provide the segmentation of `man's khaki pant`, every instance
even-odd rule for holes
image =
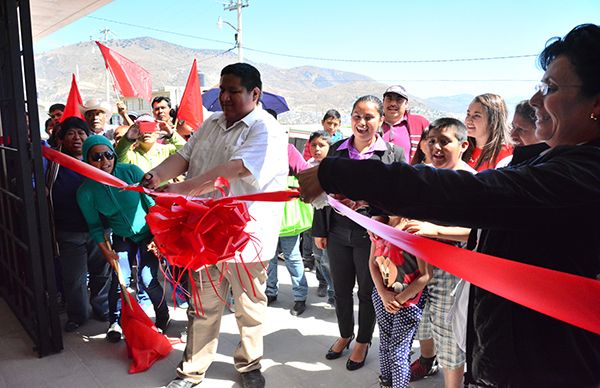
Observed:
[[[245,264],[246,270],[242,264],[232,263],[213,265],[198,272],[194,272],[192,278],[197,288],[204,313],[198,308],[199,315],[196,315],[192,296],[188,310],[188,333],[186,346],[182,360],[177,369],[177,375],[181,378],[197,383],[201,382],[216,353],[222,315],[229,286],[231,286],[236,308],[235,314],[241,339],[234,353],[234,361],[236,370],[241,373],[248,372],[260,368],[260,361],[263,355],[263,337],[262,326],[266,311],[267,299],[265,294],[266,276],[263,264],[259,262]]]

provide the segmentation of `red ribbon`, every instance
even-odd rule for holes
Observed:
[[[331,206],[362,226],[410,253],[440,268],[504,298],[578,327],[600,335],[600,282],[596,280],[469,251],[401,231],[363,216],[351,210],[334,199],[328,198]],[[143,192],[156,197],[156,202],[178,217],[183,215],[177,213],[178,207],[190,212],[207,210],[202,207],[219,203],[233,205],[237,201],[285,201],[299,196],[296,190],[292,190],[270,193],[264,193],[216,199],[190,199],[174,194],[154,192],[139,186],[129,186],[119,179],[69,156],[48,147],[41,147],[45,157],[89,178],[111,186]],[[219,212],[215,212],[211,222],[199,229],[207,233],[216,233]],[[179,221],[173,219],[171,224],[162,218],[161,227],[166,229],[177,227]],[[177,238],[172,245],[184,244],[187,238]],[[237,244],[245,244],[249,243],[238,234]],[[181,229],[181,237],[184,232],[191,233],[197,229],[191,227],[187,230]],[[225,259],[230,256],[231,252],[224,248],[222,252]],[[176,256],[178,246],[170,247]],[[237,205],[230,209],[234,212],[241,209]],[[239,223],[231,229],[239,230]],[[213,253],[220,250],[214,248]]]
[[[238,196],[225,196],[229,190],[229,182],[221,176],[214,181],[215,189],[224,196],[218,199],[185,197],[179,194],[152,191],[139,185],[129,185],[120,179],[110,174],[54,149],[44,146],[41,151],[44,157],[91,179],[110,186],[143,193],[155,197],[156,205],[149,209],[146,219],[160,253],[167,258],[170,264],[195,271],[206,265],[214,264],[234,257],[236,252],[241,252],[251,239],[250,235],[243,230],[250,219],[245,201],[287,201],[298,196],[298,190],[260,193]]]
[[[477,286],[509,300],[573,325],[600,335],[600,281],[575,275],[530,265],[462,249],[405,232],[376,221],[355,212],[333,198],[329,198],[330,205],[338,211],[360,225],[395,245],[441,269],[451,273]]]

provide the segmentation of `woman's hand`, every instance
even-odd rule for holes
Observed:
[[[300,186],[300,199],[306,203],[310,203],[316,199],[320,194],[324,192],[320,184],[318,177],[318,170],[319,166],[316,166],[302,171],[298,174],[298,178]]]
[[[159,178],[156,173],[152,170],[149,170],[143,177],[141,183],[140,181],[141,186],[152,190],[157,188],[160,184],[161,183]]]
[[[119,257],[117,253],[111,250],[111,251],[105,253],[105,258],[110,265],[114,268],[115,267],[115,263],[118,263],[119,261]]]
[[[326,249],[327,247],[328,241],[327,237],[314,237],[314,240],[316,247],[322,250]]]
[[[397,313],[401,309],[401,305],[396,299],[396,293],[390,290],[386,289],[379,293],[384,307],[387,312],[393,314]]]

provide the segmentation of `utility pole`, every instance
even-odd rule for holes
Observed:
[[[248,7],[248,0],[229,0],[229,2],[224,4],[224,10],[228,10],[230,11],[237,10],[237,28],[232,25],[228,22],[224,21],[220,18],[218,23],[220,27],[224,22],[230,26],[236,30],[235,38],[236,40],[236,45],[238,53],[238,61],[243,63],[243,57],[242,34],[242,8]]]

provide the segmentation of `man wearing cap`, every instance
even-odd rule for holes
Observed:
[[[403,148],[405,155],[410,155],[409,161],[413,158],[419,143],[422,132],[428,127],[429,123],[427,119],[421,115],[411,114],[408,110],[408,95],[404,87],[400,85],[392,85],[386,89],[383,95],[384,117],[384,122],[382,126],[383,140],[387,141]]]
[[[107,120],[112,116],[110,105],[106,102],[95,99],[90,99],[80,106],[80,112],[84,115],[85,119],[93,133],[94,134],[103,135],[113,141],[115,126],[107,124]]]

